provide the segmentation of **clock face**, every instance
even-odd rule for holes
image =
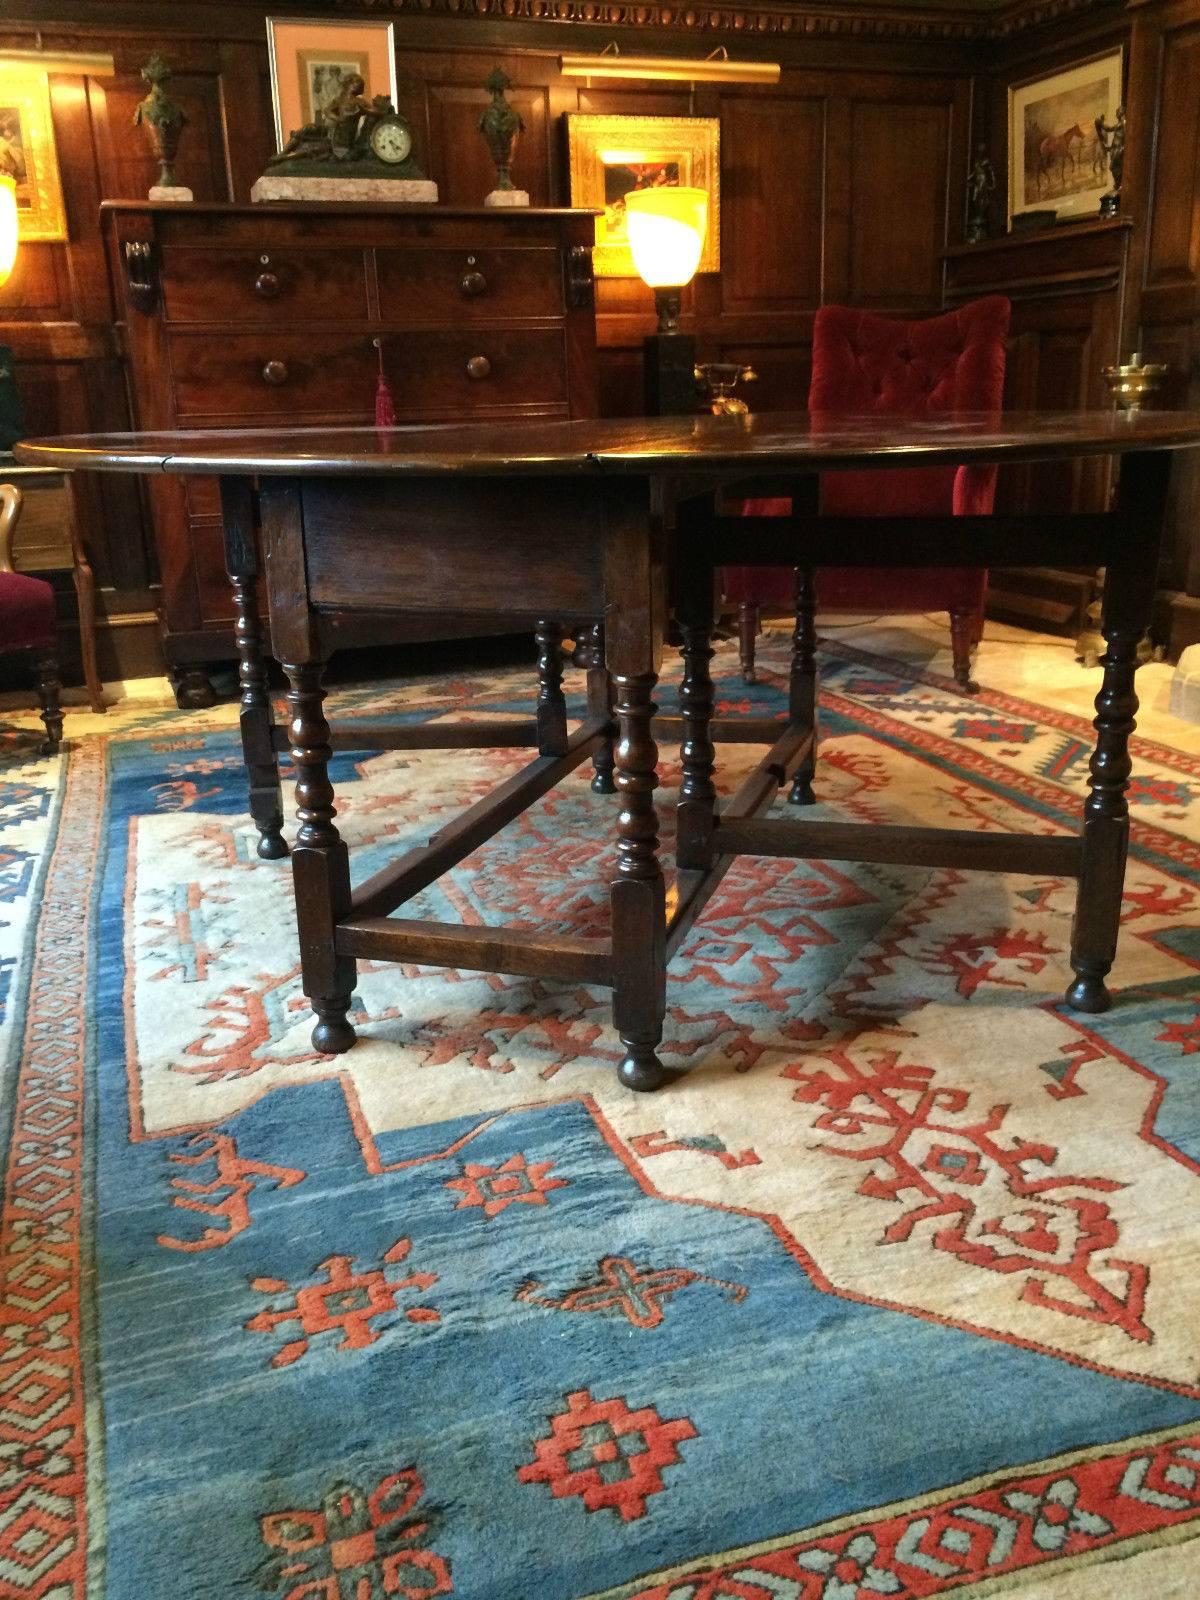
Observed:
[[[399,164],[407,160],[412,150],[413,143],[412,134],[406,123],[397,118],[380,121],[372,131],[370,137],[371,148],[378,159],[389,164]]]

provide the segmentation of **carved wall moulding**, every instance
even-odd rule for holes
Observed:
[[[977,4],[957,10],[936,8],[873,12],[856,6],[798,6],[726,3],[718,6],[629,3],[607,0],[334,0],[338,11],[447,16],[512,21],[575,23],[689,33],[824,37],[855,37],[923,41],[1000,39],[1103,5],[1106,0],[1021,0],[1007,8],[985,9]]]

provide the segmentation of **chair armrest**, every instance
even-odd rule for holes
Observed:
[[[12,543],[13,535],[21,510],[23,499],[21,492],[15,485],[0,485],[0,573],[12,573],[14,570],[12,562]]]

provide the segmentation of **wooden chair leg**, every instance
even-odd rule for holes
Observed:
[[[743,680],[748,685],[756,683],[755,661],[756,651],[756,640],[760,625],[760,612],[757,603],[744,601],[739,606],[738,617],[739,656]]]
[[[612,685],[605,663],[605,635],[603,622],[597,622],[590,631],[586,661],[587,669],[587,701],[589,717],[595,719],[608,718],[612,723],[614,718]],[[613,776],[615,761],[613,740],[611,736],[597,748],[592,761],[594,774],[591,785],[593,792],[600,794],[612,794],[617,791]]]
[[[972,657],[977,638],[978,624],[975,611],[970,609],[951,610],[950,618],[953,659],[953,671],[956,682],[965,694],[975,694],[979,693],[979,684],[971,677]]]
[[[43,755],[52,755],[58,751],[62,742],[63,718],[60,703],[61,688],[60,671],[56,652],[52,649],[43,649],[35,654],[36,684],[46,735],[42,748]]]
[[[812,729],[814,737],[810,751],[796,771],[788,797],[789,803],[797,805],[814,804],[816,799],[813,787],[816,766],[817,698],[816,632],[815,623],[816,597],[814,574],[812,568],[797,568],[795,578],[795,622],[789,683],[789,713],[791,720]]]

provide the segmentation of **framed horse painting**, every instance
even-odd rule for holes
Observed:
[[[1056,73],[1009,87],[1009,227],[1021,213],[1053,209],[1059,219],[1098,215],[1100,198],[1113,186],[1108,161],[1113,132],[1123,100],[1123,53],[1119,49]]]

